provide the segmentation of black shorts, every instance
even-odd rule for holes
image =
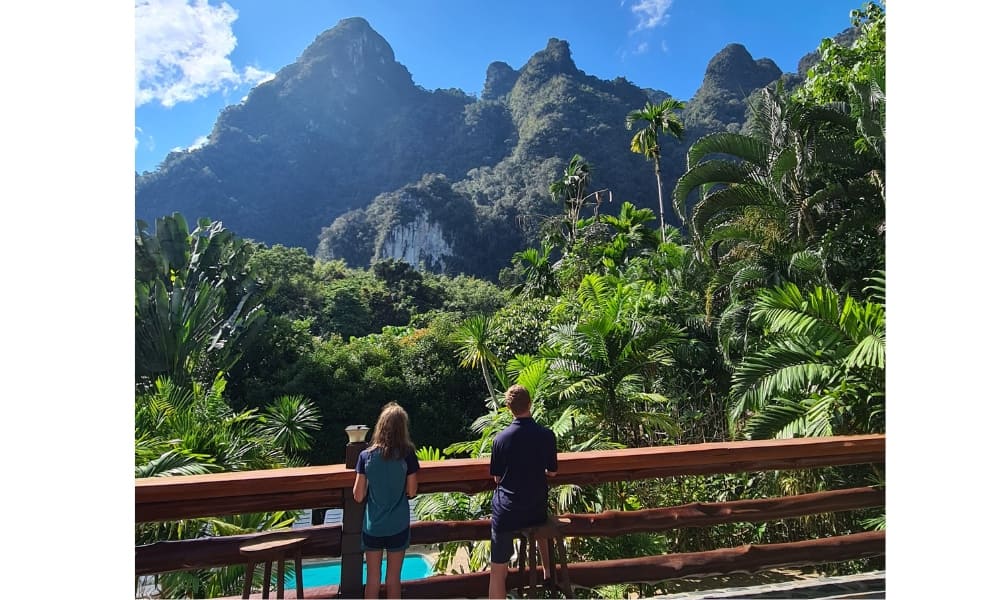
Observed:
[[[511,559],[514,551],[513,544],[513,540],[515,536],[515,532],[498,532],[495,528],[491,528],[491,540],[490,559],[492,563],[508,563]]]
[[[362,531],[362,547],[363,551],[383,550],[390,552],[402,551],[408,548],[410,544],[410,528],[408,527],[400,533],[388,536],[372,536]]]
[[[496,563],[508,563],[511,559],[514,551],[513,544],[513,540],[517,534],[516,532],[524,528],[544,523],[547,518],[547,513],[543,513],[534,515],[529,518],[522,515],[516,516],[516,522],[522,525],[516,529],[509,531],[498,531],[496,520],[491,519],[491,551],[490,549],[491,562]],[[508,521],[506,528],[511,526]]]

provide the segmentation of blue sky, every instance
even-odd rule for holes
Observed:
[[[755,58],[770,57],[785,71],[795,71],[799,58],[816,48],[820,40],[848,28],[850,11],[863,5],[861,0],[532,0],[479,1],[475,0],[394,1],[384,0],[230,0],[137,0],[135,16],[136,83],[135,134],[135,170],[154,170],[170,150],[195,147],[204,141],[222,107],[239,102],[249,89],[295,59],[321,33],[346,17],[362,16],[390,43],[398,61],[408,68],[417,84],[429,89],[455,87],[478,96],[490,61],[501,60],[518,69],[552,37],[568,40],[577,67],[604,80],[622,76],[640,86],[660,89],[687,100],[700,85],[708,60],[729,42],[743,43]]]

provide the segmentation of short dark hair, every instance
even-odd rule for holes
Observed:
[[[524,387],[520,385],[513,385],[505,391],[505,399],[508,406],[512,413],[517,414],[523,413],[530,408],[531,400],[528,390]]]

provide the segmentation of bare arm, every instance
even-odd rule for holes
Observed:
[[[416,473],[413,473],[406,476],[406,494],[408,498],[412,498],[416,495],[418,487],[418,479]]]
[[[367,491],[367,479],[365,475],[357,473],[353,488],[353,495],[356,502],[360,503],[364,501]]]

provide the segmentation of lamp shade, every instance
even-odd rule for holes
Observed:
[[[369,431],[369,427],[365,425],[350,425],[345,428],[348,437],[349,443],[353,443],[364,442],[368,431]]]

